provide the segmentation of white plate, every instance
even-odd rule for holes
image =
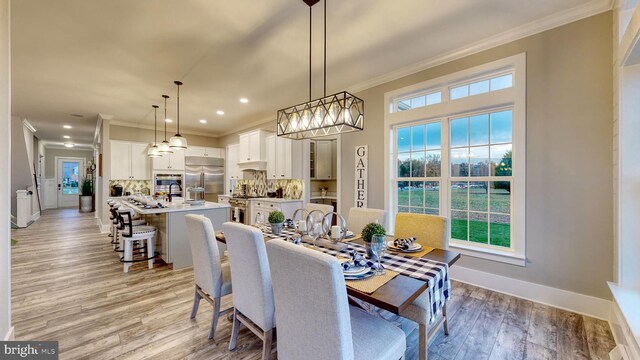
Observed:
[[[369,271],[370,271],[370,267],[364,266],[357,266],[353,267],[348,270],[343,270],[344,275],[347,276],[356,276],[364,274]]]
[[[370,271],[361,275],[355,276],[345,275],[345,280],[359,280],[368,278],[374,275],[375,275],[375,273],[372,268],[368,270]]]
[[[388,248],[394,251],[401,252],[417,252],[421,251],[423,247],[418,243],[414,243],[409,249],[405,250],[394,245],[394,241],[390,241],[386,244]]]

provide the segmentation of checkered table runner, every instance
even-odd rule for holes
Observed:
[[[434,321],[450,295],[450,284],[448,264],[422,258],[416,258],[394,253],[386,253],[382,258],[381,262],[385,268],[399,273],[403,275],[415,278],[424,281],[428,283],[428,293],[430,304],[430,322]],[[334,256],[340,255],[349,256],[349,251],[356,250],[361,253],[366,254],[366,250],[364,246],[356,243],[347,242],[347,247],[341,250],[331,249],[318,244],[318,248],[325,253]],[[292,237],[300,235],[288,229],[283,229],[281,236],[273,235],[269,227],[265,227],[261,229],[265,238],[274,239],[283,239],[287,240]]]

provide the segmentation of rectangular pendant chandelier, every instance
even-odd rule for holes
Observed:
[[[363,130],[364,126],[364,101],[346,91],[345,91],[279,110],[277,114],[277,135],[288,138],[297,140],[327,136]]]

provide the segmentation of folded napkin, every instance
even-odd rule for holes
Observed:
[[[378,270],[378,263],[366,259],[363,255],[359,253],[355,250],[351,250],[350,255],[351,259],[342,263],[343,271],[346,271],[354,267],[361,266],[370,267]]]
[[[302,242],[302,236],[291,236],[293,237],[288,237],[287,240],[288,241],[296,245],[300,245]]]
[[[284,223],[284,227],[291,229],[295,229],[295,224],[293,220],[291,219],[286,219]]]
[[[395,239],[394,242],[394,246],[403,250],[408,250],[415,243],[416,239],[415,237],[408,237],[410,238],[405,238]]]

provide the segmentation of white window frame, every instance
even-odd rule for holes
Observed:
[[[395,176],[397,155],[395,137],[395,128],[436,121],[441,121],[441,164],[449,165],[449,119],[458,115],[479,112],[488,112],[510,107],[513,111],[512,124],[513,132],[512,147],[513,167],[512,171],[511,236],[511,247],[503,249],[465,241],[451,240],[448,232],[450,247],[465,255],[522,266],[526,266],[526,82],[526,53],[521,53],[516,55],[385,93],[384,138],[384,183],[385,209],[389,210],[387,229],[392,230],[397,209]],[[513,72],[513,83],[512,87],[452,100],[449,97],[449,87],[500,73]],[[442,92],[441,103],[397,112],[393,112],[396,99],[403,98],[412,93],[435,92],[439,87]],[[443,166],[440,179],[440,214],[449,217],[449,206],[450,169]]]

